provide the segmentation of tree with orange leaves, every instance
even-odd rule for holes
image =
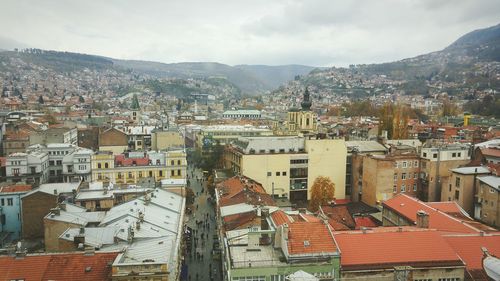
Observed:
[[[309,203],[309,211],[316,212],[319,208],[319,206],[325,205],[330,203],[334,199],[335,189],[335,184],[328,177],[322,176],[318,176],[315,180],[311,188],[311,199]]]

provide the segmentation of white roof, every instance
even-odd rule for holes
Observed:
[[[495,138],[497,139],[492,139],[487,141],[475,144],[474,147],[488,148],[488,147],[500,145],[500,138]]]
[[[228,110],[223,113],[224,115],[231,114],[235,114],[252,115],[258,115],[262,113],[258,110]]]
[[[288,280],[293,281],[318,281],[319,279],[313,275],[308,273],[301,270],[299,270],[292,274],[290,274],[287,278]]]
[[[164,186],[172,186],[186,185],[187,181],[186,179],[165,179],[161,180],[161,185]]]
[[[245,203],[242,203],[238,204],[227,206],[220,207],[221,217],[225,217],[231,215],[237,214],[250,212],[255,210],[257,206],[247,204]]]
[[[490,171],[487,167],[481,166],[473,166],[471,167],[463,167],[452,169],[450,170],[453,172],[461,174],[481,174],[490,173]]]

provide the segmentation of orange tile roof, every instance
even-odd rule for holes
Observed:
[[[333,206],[320,206],[324,214],[332,221],[331,225],[336,230],[341,230],[346,228],[349,229],[355,229],[355,222],[350,213],[347,205],[335,205]],[[333,223],[334,220],[337,223]],[[344,227],[340,226],[343,225]]]
[[[291,255],[300,254],[308,254],[331,253],[337,252],[335,241],[327,225],[322,222],[295,222],[289,224],[288,243],[288,251]]]
[[[398,265],[433,266],[437,264],[444,265],[462,265],[463,263],[455,252],[445,241],[439,232],[435,231],[415,231],[409,232],[405,231],[397,232],[369,232],[365,233],[339,232],[334,235],[341,252],[341,265],[344,269],[349,270],[375,268],[391,268]]]
[[[462,212],[462,208],[454,201],[446,201],[444,202],[427,202],[426,204],[429,206],[446,213],[460,213]]]
[[[414,223],[416,222],[416,214],[418,210],[423,210],[429,214],[429,228],[446,232],[469,233],[477,233],[481,230],[468,224],[469,220],[462,220],[451,216],[443,212],[431,207],[425,203],[415,198],[402,194],[398,194],[398,195],[384,202],[382,207],[393,210]]]
[[[310,222],[322,222],[320,221],[322,220],[317,217],[313,215],[307,214],[299,214],[299,215],[303,221]]]
[[[51,280],[110,280],[111,268],[108,264],[113,262],[118,253],[96,253],[93,255],[85,255],[79,251],[75,253],[47,254],[37,255],[30,255],[17,259],[13,257],[7,256],[0,257],[0,280],[22,279],[26,281]]]
[[[17,192],[26,192],[31,190],[33,186],[29,185],[12,185],[8,186],[0,187],[0,193]]]

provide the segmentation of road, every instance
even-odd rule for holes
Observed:
[[[214,206],[209,199],[210,197],[205,186],[207,180],[203,180],[203,175],[201,169],[195,169],[192,165],[188,165],[188,172],[190,186],[195,194],[195,201],[193,205],[193,210],[192,214],[187,216],[188,219],[186,225],[193,230],[191,234],[191,239],[186,243],[191,243],[190,251],[185,254],[188,271],[188,281],[219,281],[221,276],[221,263],[220,258],[216,260],[212,258],[212,252],[214,239],[212,238],[217,234],[216,227],[216,222]]]

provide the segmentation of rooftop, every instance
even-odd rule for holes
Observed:
[[[0,193],[25,193],[31,190],[33,186],[29,185],[9,185],[11,186],[6,186],[0,187]]]
[[[288,251],[290,255],[315,254],[332,254],[337,252],[338,250],[328,225],[320,221],[318,222],[295,222],[288,224],[289,228],[288,239]]]
[[[498,191],[500,191],[500,177],[491,175],[492,176],[485,176],[477,177],[478,180],[492,187]]]
[[[417,199],[404,194],[398,194],[398,195],[384,202],[382,207],[388,208],[398,213],[415,224],[416,220],[417,212],[421,210],[427,212],[429,216],[429,229],[436,229],[444,232],[467,233],[477,233],[481,231],[497,231],[494,229],[486,226],[469,219],[457,218],[430,206],[423,202]]]
[[[111,275],[111,268],[108,264],[114,261],[118,253],[116,252],[99,252],[92,255],[85,255],[79,251],[72,253],[62,253],[44,254],[28,255],[22,258],[17,258],[9,256],[4,256],[0,257],[0,280],[23,280],[27,281],[46,280],[109,280]]]
[[[463,266],[463,263],[455,252],[445,241],[439,232],[435,231],[394,231],[392,232],[361,232],[353,233],[339,232],[335,234],[335,238],[342,253],[341,264],[342,268],[349,270],[377,268],[392,268],[398,265],[434,266],[438,264]]]
[[[490,170],[485,166],[474,166],[472,167],[463,167],[452,169],[451,170],[452,172],[466,175],[481,174],[489,174],[490,172]]]

